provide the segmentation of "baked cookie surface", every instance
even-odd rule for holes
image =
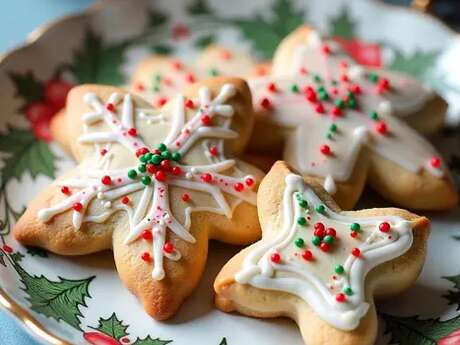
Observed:
[[[374,298],[389,297],[406,289],[414,283],[423,266],[429,229],[429,220],[400,209],[374,209],[358,211],[341,211],[326,192],[313,180],[292,173],[284,162],[277,162],[261,183],[258,193],[258,211],[263,234],[262,240],[243,250],[227,263],[217,277],[214,285],[216,293],[216,305],[223,311],[237,311],[248,316],[261,317],[271,317],[286,316],[296,321],[306,344],[313,345],[326,344],[373,344],[377,331],[377,321]]]
[[[197,284],[205,266],[208,240],[215,239],[234,244],[248,244],[260,237],[260,230],[255,207],[257,186],[262,174],[256,168],[239,160],[226,157],[237,155],[244,149],[251,131],[253,120],[250,94],[245,81],[233,78],[216,78],[190,86],[184,94],[173,98],[160,109],[155,109],[144,100],[121,89],[107,86],[85,85],[73,89],[69,95],[66,116],[67,139],[71,150],[79,165],[45,189],[33,200],[14,228],[14,235],[22,244],[42,247],[61,255],[81,255],[112,248],[116,265],[123,283],[142,301],[147,312],[158,320],[171,317]]]

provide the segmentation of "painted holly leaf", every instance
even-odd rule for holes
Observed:
[[[15,252],[11,254],[10,253],[10,257],[16,264],[22,261],[22,260],[25,256],[20,252]]]
[[[270,20],[257,16],[253,19],[234,19],[230,21],[238,26],[246,38],[252,42],[257,52],[264,58],[271,58],[280,41],[292,31],[302,24],[303,24],[305,16],[304,12],[295,8],[290,0],[276,0],[272,7],[272,16]]]
[[[447,276],[442,278],[446,279],[454,284],[454,290],[448,290],[446,295],[441,296],[445,298],[449,301],[449,305],[457,305],[457,310],[460,310],[460,275],[455,275],[457,276]]]
[[[153,53],[164,55],[169,55],[173,53],[174,49],[172,46],[165,44],[159,44],[152,46],[151,49]]]
[[[35,247],[27,247],[27,253],[32,256],[37,256],[43,258],[48,258],[48,252],[45,250],[41,248]]]
[[[4,160],[4,164],[1,169],[2,187],[13,177],[19,177],[27,171],[34,177],[40,174],[54,178],[54,156],[45,142],[39,141],[35,138],[30,130],[24,129],[9,128],[6,133],[0,134],[0,151],[8,154],[8,157]]]
[[[42,100],[43,96],[43,85],[34,75],[31,71],[24,73],[15,73],[13,72],[9,73],[10,80],[14,85],[16,92],[16,96],[21,98],[25,103],[23,106],[23,108],[28,104],[32,102],[37,102]]]
[[[212,14],[212,11],[205,0],[196,0],[190,4],[186,9],[189,14],[194,15],[208,15]]]
[[[5,256],[3,252],[0,252],[0,265],[5,266],[3,267],[7,267],[5,260]]]
[[[225,336],[220,343],[219,345],[227,345],[227,342]]]
[[[137,340],[131,345],[166,345],[172,342],[172,340],[162,340],[158,338],[153,339],[149,336],[143,339],[139,338],[135,339]]]
[[[453,239],[457,241],[460,241],[460,235],[459,235],[452,236]]]
[[[391,333],[391,339],[390,343],[397,343],[400,345],[436,345],[439,340],[460,328],[460,315],[445,321],[440,321],[439,318],[435,319],[429,319],[423,320],[417,317],[399,317],[381,313],[380,315],[385,320],[386,328],[386,333]]]
[[[332,19],[329,23],[329,32],[332,37],[339,37],[344,39],[351,40],[356,36],[355,32],[355,28],[356,24],[350,16],[347,8],[343,7],[341,11],[337,17]]]
[[[123,43],[108,45],[104,42],[101,36],[90,30],[87,30],[82,45],[74,54],[72,63],[70,69],[80,84],[89,83],[120,85],[124,80],[121,71],[121,65],[123,62],[123,54],[128,44]]]
[[[436,60],[440,53],[440,51],[428,51],[426,52],[416,51],[410,55],[405,55],[400,51],[394,48],[394,57],[391,63],[387,67],[391,70],[400,71],[408,74],[420,79],[424,77],[435,64]]]
[[[97,330],[118,340],[130,334],[127,331],[128,325],[124,325],[123,322],[118,319],[116,314],[114,312],[110,317],[106,319],[100,318],[99,321],[98,327],[93,329]]]
[[[215,42],[215,38],[214,35],[206,35],[204,36],[198,37],[194,42],[194,46],[199,49],[203,49]]]
[[[31,309],[36,312],[59,321],[61,320],[78,330],[81,330],[79,317],[83,317],[80,310],[81,306],[86,307],[86,298],[91,298],[88,289],[90,283],[95,276],[78,280],[72,280],[59,277],[55,282],[43,276],[37,276],[31,275],[27,272],[19,265],[15,262],[14,267],[20,277],[21,281],[24,285],[23,289],[28,296],[28,299],[31,304]]]
[[[160,26],[164,24],[168,21],[168,16],[165,14],[157,10],[153,9],[149,11],[148,18],[148,26],[151,27],[151,28]]]

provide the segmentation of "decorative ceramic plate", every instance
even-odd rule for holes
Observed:
[[[456,127],[460,113],[460,38],[435,19],[419,13],[370,1],[333,1],[257,0],[207,1],[143,1],[105,2],[80,15],[65,18],[35,32],[27,44],[3,57],[0,63],[0,156],[1,160],[0,213],[0,304],[13,313],[29,332],[44,343],[165,345],[170,344],[231,345],[254,344],[303,344],[294,322],[282,319],[261,320],[222,313],[213,307],[212,281],[220,267],[239,249],[212,243],[206,272],[201,284],[171,321],[157,322],[147,316],[137,301],[120,283],[109,252],[80,258],[59,257],[38,249],[21,247],[10,235],[11,228],[30,200],[40,189],[74,163],[50,140],[48,129],[49,120],[63,104],[65,95],[70,85],[83,83],[122,84],[142,57],[155,52],[172,54],[189,60],[209,43],[216,42],[249,52],[261,60],[270,59],[279,40],[303,22],[311,23],[337,40],[360,63],[374,66],[387,65],[393,69],[406,72],[428,83],[449,101],[449,128],[436,141],[450,163],[453,171],[460,175],[460,132]],[[460,208],[447,213],[429,215],[433,229],[426,266],[417,284],[404,295],[379,305],[381,321],[379,344],[460,344]],[[366,197],[364,203],[385,206],[383,201]]]

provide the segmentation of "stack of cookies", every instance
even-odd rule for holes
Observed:
[[[447,105],[442,98],[427,87],[407,75],[359,66],[333,42],[325,39],[310,27],[300,27],[281,42],[272,61],[259,65],[251,57],[216,46],[208,47],[193,65],[165,56],[152,56],[141,62],[129,86],[80,85],[69,93],[66,109],[53,119],[52,130],[55,140],[76,159],[78,166],[55,181],[33,200],[14,228],[14,235],[22,244],[42,247],[60,255],[83,255],[111,248],[121,280],[140,301],[149,315],[160,321],[172,317],[196,287],[205,268],[209,239],[246,247],[226,264],[215,279],[216,305],[220,310],[264,318],[285,316],[296,320],[306,344],[372,345],[377,335],[377,320],[374,299],[388,297],[403,291],[415,282],[424,264],[429,230],[429,219],[399,208],[381,208],[351,211],[368,184],[390,204],[420,211],[449,209],[457,205],[457,192],[443,159],[422,135],[436,131],[442,125]]]

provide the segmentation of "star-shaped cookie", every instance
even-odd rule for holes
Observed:
[[[264,318],[286,316],[296,321],[307,345],[336,345],[373,345],[377,332],[377,316],[373,299],[395,295],[406,289],[414,283],[423,265],[429,231],[429,221],[425,218],[394,208],[342,212],[331,198],[314,180],[293,173],[284,162],[277,162],[263,180],[258,191],[258,210],[262,231],[262,239],[239,253],[227,263],[217,277],[214,285],[216,293],[216,304],[223,311],[236,311],[249,316]]]
[[[249,147],[253,152],[260,154],[282,155],[283,159],[302,174],[317,177],[343,208],[348,209],[353,207],[367,182],[384,197],[402,206],[417,209],[447,209],[457,204],[457,193],[444,163],[434,148],[414,130],[393,115],[402,112],[430,111],[431,107],[427,102],[425,87],[414,80],[384,71],[366,70],[346,58],[332,46],[321,43],[319,36],[304,26],[284,39],[275,53],[272,75],[249,80],[254,105],[258,116]],[[303,65],[318,65],[318,70],[310,71]]]
[[[79,163],[76,168],[54,182],[33,200],[14,228],[14,237],[23,244],[43,247],[61,255],[81,255],[112,248],[118,272],[123,282],[142,302],[146,311],[156,319],[165,319],[172,316],[198,283],[206,262],[208,239],[215,239],[234,244],[247,244],[259,239],[260,231],[256,210],[256,189],[262,175],[257,169],[237,159],[230,158],[240,153],[245,147],[253,125],[253,116],[249,89],[243,80],[234,78],[214,78],[193,85],[156,110],[144,100],[121,89],[107,86],[87,85],[74,88],[69,95],[66,114],[67,134],[73,155]]]

